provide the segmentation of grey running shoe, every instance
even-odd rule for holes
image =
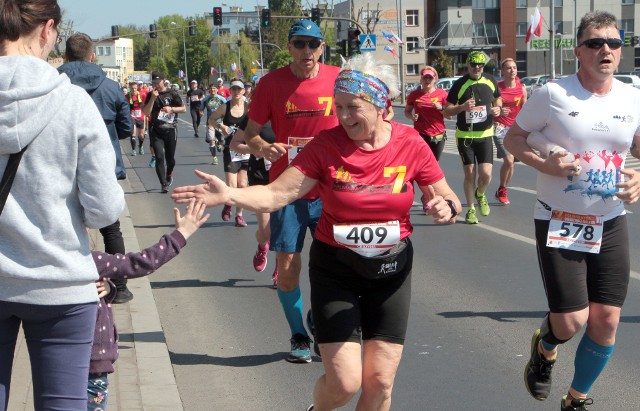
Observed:
[[[531,354],[530,359],[524,371],[524,381],[527,389],[531,396],[537,400],[542,401],[547,399],[550,393],[552,380],[551,375],[552,369],[556,360],[548,360],[539,352],[538,347],[541,339],[540,335],[541,331],[539,328],[532,336],[531,347]]]
[[[310,340],[307,336],[297,333],[290,339],[291,345],[291,350],[289,356],[285,359],[289,362],[296,363],[307,363],[311,362],[310,345]]]
[[[567,395],[563,395],[561,402],[561,411],[589,411],[586,407],[588,405],[592,405],[594,401],[590,398],[582,399],[572,399],[570,405],[566,405]]]

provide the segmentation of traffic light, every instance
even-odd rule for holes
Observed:
[[[114,25],[112,26],[111,27],[111,36],[114,37],[119,37],[119,27],[118,25]]]
[[[189,28],[189,35],[191,36],[195,36],[196,34],[196,26],[195,21],[191,20],[188,22]]]
[[[359,35],[362,33],[358,29],[354,27],[350,27],[348,30],[348,56],[351,57],[357,54],[360,54],[360,44]]]
[[[640,43],[640,37],[638,36],[632,36],[631,39],[630,43],[632,47],[634,47]]]
[[[222,8],[220,7],[214,7],[213,10],[213,25],[216,26],[221,26],[222,24]]]
[[[320,18],[321,20],[320,12],[320,8],[319,8],[316,7],[311,9],[311,20],[318,25],[320,25]]]
[[[157,38],[156,25],[157,24],[150,24],[149,27],[150,35],[149,33],[150,38]]]
[[[261,16],[261,23],[262,27],[266,28],[270,27],[271,19],[271,14],[270,9],[266,8],[262,9]]]

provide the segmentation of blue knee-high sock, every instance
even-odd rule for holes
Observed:
[[[574,363],[575,367],[575,372],[571,387],[577,391],[585,394],[589,392],[593,384],[604,369],[610,358],[614,349],[614,345],[610,346],[602,346],[596,343],[591,339],[585,333],[577,349]]]
[[[303,316],[302,318],[303,308],[302,295],[299,287],[295,287],[297,288],[289,292],[285,292],[278,288],[277,293],[287,320],[291,330],[292,335],[297,334],[297,333],[309,337],[303,323]]]

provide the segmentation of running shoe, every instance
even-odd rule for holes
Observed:
[[[510,203],[507,193],[507,188],[502,186],[496,191],[495,195],[496,199],[500,202],[505,205],[509,205]]]
[[[475,208],[470,208],[467,212],[465,219],[466,223],[469,224],[478,224],[478,219],[477,217]]]
[[[524,371],[524,380],[526,388],[532,397],[540,401],[547,399],[550,393],[552,380],[551,375],[552,369],[556,360],[548,360],[541,355],[538,348],[541,338],[541,330],[537,329],[532,337],[531,346],[531,355]]]
[[[278,266],[277,259],[276,257],[275,263],[275,267],[273,272],[272,275],[273,288],[276,289],[278,288]]]
[[[131,153],[130,155],[132,156],[136,156],[137,154],[136,150],[134,149]]]
[[[218,165],[218,161],[217,157],[213,156],[215,157],[212,157],[211,165]]]
[[[167,181],[166,185],[169,186],[171,186],[173,182],[173,177],[170,175],[167,176]]]
[[[307,363],[311,362],[310,344],[310,340],[307,336],[297,333],[290,338],[291,346],[291,350],[288,357],[285,359],[289,362],[296,363]]]
[[[152,168],[156,166],[156,160],[155,156],[152,156],[150,161],[148,165],[150,166],[148,167],[152,167]]]
[[[130,290],[125,286],[125,287],[116,291],[116,295],[114,299],[112,300],[112,304],[122,304],[131,301],[134,297]]]
[[[229,221],[231,214],[231,206],[225,205],[221,213],[221,217],[223,221]]]
[[[321,355],[320,356],[319,346],[317,340],[317,336],[315,326],[314,324],[311,310],[308,310],[306,320],[306,325],[310,332],[313,337],[313,348],[316,355],[320,357]]]
[[[236,215],[235,220],[235,226],[238,227],[246,227],[247,225],[247,224],[242,215]]]
[[[168,193],[168,185],[164,184],[163,184],[161,189],[161,193]]]
[[[480,194],[476,188],[475,196],[479,206],[479,211],[482,216],[488,216],[490,213],[490,208],[485,194]]]
[[[269,242],[266,242],[263,249],[259,244],[256,253],[253,258],[253,263],[254,269],[258,272],[262,272],[266,268],[267,262],[267,256],[269,249]]]
[[[195,133],[194,136],[195,138],[199,138],[199,137],[198,133]]]
[[[561,411],[589,411],[586,407],[588,405],[592,405],[594,401],[590,398],[582,399],[571,399],[570,405],[566,405],[567,395],[563,395],[561,402]]]
[[[218,151],[218,152],[222,152],[224,147],[223,146],[222,142],[218,142],[216,145],[216,147]]]
[[[314,409],[314,404],[311,404],[307,409],[306,411],[313,411]]]
[[[145,151],[144,153],[144,148],[141,146],[139,149],[139,153],[140,155],[144,155]]]

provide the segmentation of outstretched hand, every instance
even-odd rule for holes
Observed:
[[[205,216],[206,204],[202,201],[191,198],[185,211],[185,215],[181,216],[179,208],[174,208],[175,224],[177,230],[187,239],[205,223],[211,215],[208,212]]]
[[[638,201],[640,194],[640,173],[633,169],[627,168],[620,171],[625,177],[625,181],[616,184],[616,187],[622,189],[615,195],[626,204],[632,204]]]
[[[435,224],[455,223],[455,219],[452,217],[452,213],[450,207],[442,196],[436,194],[432,185],[428,185],[426,194],[424,193],[426,201],[425,203],[426,215],[433,216]]]
[[[205,181],[204,183],[197,185],[184,186],[176,187],[170,197],[177,203],[182,204],[189,203],[192,198],[202,201],[208,207],[214,207],[226,203],[229,199],[228,193],[229,187],[221,180],[215,176],[196,170],[195,171],[196,176]]]

